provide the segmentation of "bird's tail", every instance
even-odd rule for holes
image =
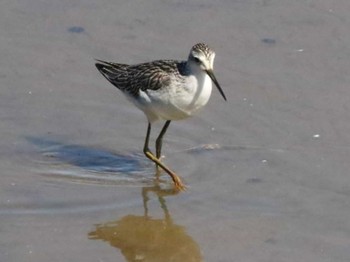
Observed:
[[[97,63],[95,63],[96,68],[97,68],[102,75],[111,83],[119,89],[123,89],[127,83],[128,79],[127,71],[127,67],[130,65],[124,64],[114,63],[96,59]]]

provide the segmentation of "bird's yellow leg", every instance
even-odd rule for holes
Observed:
[[[165,165],[150,151],[148,146],[150,133],[151,131],[151,124],[149,123],[148,125],[146,137],[144,147],[144,153],[146,156],[147,157],[157,165],[159,166],[166,172],[170,175],[175,185],[176,189],[181,190],[185,190],[185,186],[181,180],[179,176],[178,176]],[[166,130],[167,129],[165,129],[164,134]],[[167,126],[169,125],[168,123]]]

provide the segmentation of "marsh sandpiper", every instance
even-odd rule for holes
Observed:
[[[213,65],[215,56],[215,52],[204,43],[198,43],[191,48],[187,61],[165,60],[160,60],[133,65],[116,63],[97,60],[96,67],[107,80],[123,92],[130,101],[137,107],[144,112],[148,120],[148,126],[143,150],[145,155],[158,166],[171,176],[177,190],[184,190],[185,186],[179,177],[160,160],[161,156],[162,140],[164,135],[172,120],[180,120],[191,116],[197,112],[206,105],[211,95],[213,81],[214,83],[225,100],[225,95],[218,82],[213,72]],[[151,124],[158,120],[166,121],[156,140],[156,156],[149,150],[149,139],[151,131]]]

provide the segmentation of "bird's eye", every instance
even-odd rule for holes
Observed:
[[[197,63],[201,63],[200,59],[196,57],[194,57],[194,61]]]

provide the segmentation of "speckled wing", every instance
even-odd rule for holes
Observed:
[[[128,70],[129,65],[125,64],[114,63],[100,60],[95,60],[99,63],[96,63],[95,65],[101,74],[111,83],[119,89],[123,91],[127,86],[129,81],[127,80],[129,79],[128,74]]]
[[[105,76],[105,78],[109,81],[119,89],[130,94],[138,97],[140,90],[147,92],[147,90],[157,90],[163,87],[170,85],[171,81],[171,74],[178,74],[178,62],[171,60],[161,60],[152,62],[129,66],[129,65],[113,63],[97,60],[102,63],[96,63],[96,66],[101,73]]]
[[[144,91],[151,90],[157,90],[163,87],[170,85],[172,76],[176,71],[176,62],[171,60],[162,60],[158,61],[153,61],[153,62],[136,65],[129,68],[130,75],[132,76],[130,80],[130,84],[134,90],[135,89]]]

